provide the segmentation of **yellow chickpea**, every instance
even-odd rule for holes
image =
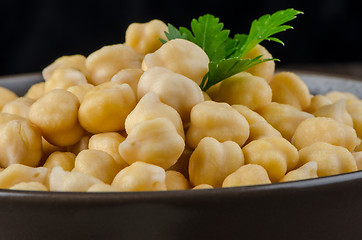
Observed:
[[[102,83],[110,81],[112,77],[122,69],[131,68],[141,68],[141,62],[143,58],[143,55],[139,54],[132,48],[124,44],[117,44],[115,45],[105,46],[98,50],[90,54],[87,58],[85,63],[86,67],[90,74],[88,82],[94,85],[98,85]]]
[[[20,97],[4,105],[1,111],[2,112],[4,113],[8,113],[18,115],[27,119],[29,118],[29,111],[31,106],[34,102],[36,100],[26,97]]]
[[[23,182],[37,182],[44,183],[45,179],[46,178],[48,173],[48,169],[43,167],[38,167],[36,168],[27,166],[20,164],[13,164],[11,165],[0,172],[0,188],[8,189],[17,184]]]
[[[311,161],[306,163],[300,167],[287,173],[280,181],[280,182],[284,182],[302,180],[306,179],[317,178],[318,177],[317,172],[318,166],[317,162],[313,161]]]
[[[358,137],[362,139],[362,101],[355,101],[347,105],[347,110],[352,118],[353,122],[353,126],[356,132]]]
[[[178,134],[175,127],[172,122],[165,118],[156,118],[150,120],[142,121],[134,127],[127,137],[119,146],[119,152],[122,158],[129,164],[131,164],[137,161],[144,162],[156,165],[166,169],[174,165],[183,152],[185,145],[183,138]]]
[[[353,121],[351,116],[348,112],[346,108],[346,104],[345,99],[341,99],[331,104],[329,104],[321,107],[316,111],[313,114],[314,116],[319,117],[327,117],[335,119],[335,120],[343,123],[352,127],[353,127]]]
[[[266,170],[260,165],[254,164],[246,164],[248,165],[244,165],[239,168],[234,172],[227,176],[223,182],[222,187],[229,187],[246,186],[251,185],[270,184],[271,182],[268,176],[268,174]]]
[[[270,137],[252,141],[248,144],[242,148],[245,158],[245,163],[250,164],[256,164],[260,165],[264,167],[268,173],[269,177],[272,182],[277,182],[285,175],[287,171],[293,169],[296,165],[298,161],[298,150],[289,142],[285,139],[280,137]]]
[[[248,72],[255,76],[257,76],[263,78],[266,82],[270,82],[273,76],[275,69],[275,62],[273,61],[266,61],[268,62],[261,63],[254,66],[246,70],[246,72]],[[271,59],[273,58],[266,48],[258,44],[246,54],[244,58],[252,58],[252,59],[256,57],[261,56],[261,59]]]
[[[83,135],[84,130],[81,127],[78,122],[78,118],[79,100],[75,95],[65,90],[59,89],[54,89],[34,102],[31,107],[29,113],[29,119],[40,128],[45,139],[52,144],[59,146],[66,146],[74,144],[80,140]]]
[[[126,139],[122,135],[116,132],[105,132],[107,133],[103,133],[95,134],[89,138],[89,149],[104,151],[105,152],[112,156],[114,160],[120,167],[121,169],[129,165],[125,162],[125,161],[120,155],[119,150],[118,152],[119,145]]]
[[[200,88],[195,82],[188,78],[182,75],[173,72],[165,68],[157,67],[153,67],[146,71],[141,77],[139,81],[137,91],[137,95],[138,99],[140,99],[149,92],[154,92],[159,97],[160,101],[172,107],[179,113],[181,117],[184,122],[189,122],[189,115],[192,107],[199,103],[203,102],[204,100],[203,94]]]
[[[362,170],[362,150],[357,152],[352,152],[352,154],[355,159],[357,167],[357,170]]]
[[[41,97],[45,94],[45,82],[40,82],[31,86],[28,90],[24,96],[25,97],[30,98],[36,100]]]
[[[209,189],[213,189],[214,187],[208,184],[200,184],[192,188],[192,190],[196,190]]]
[[[260,77],[254,76],[246,72],[242,72],[237,74],[222,81],[216,96],[215,97],[215,101],[225,102],[231,105],[236,104],[240,104],[246,106],[252,110],[256,110],[270,103],[272,99],[272,91],[269,85],[265,80]]]
[[[185,177],[184,175],[179,172],[171,170],[167,170],[169,171],[166,171],[166,175],[165,179],[166,187],[167,190],[184,190],[192,188],[189,182]]]
[[[168,69],[173,72],[183,75],[190,79],[194,81],[199,85],[204,77],[208,70],[209,59],[207,55],[200,47],[193,43],[189,41],[182,39],[175,39],[165,43],[157,50],[153,53],[147,54],[144,58],[142,65],[142,69],[145,71],[153,67],[162,67]]]
[[[296,129],[293,138],[293,143],[299,150],[310,145],[317,142],[323,142],[347,148],[350,151],[354,150],[357,145],[358,139],[355,130],[351,127],[343,123],[337,121],[331,118],[319,117],[307,119],[300,123]]]
[[[94,85],[87,83],[83,83],[85,84],[74,85],[76,86],[71,86],[68,88],[66,90],[74,94],[78,99],[80,103],[83,101],[84,97],[88,92],[94,88]]]
[[[235,142],[241,146],[245,143],[249,136],[249,125],[245,118],[229,105],[226,103],[221,103],[210,101],[205,101],[192,108],[190,126],[186,134],[186,141],[187,145],[194,149],[203,137],[212,137],[221,142],[230,140]]]
[[[6,104],[18,98],[18,97],[15,93],[8,89],[0,86],[0,97],[1,95],[0,102],[0,111],[1,111],[5,104]]]
[[[313,118],[315,117],[311,114],[304,112],[289,105],[272,102],[272,103],[265,106],[259,112],[262,117],[277,130],[281,133],[283,137],[290,141],[292,138],[296,129],[302,121],[309,118]]]
[[[148,53],[152,53],[162,46],[160,39],[166,39],[165,33],[168,29],[167,25],[163,22],[156,19],[146,23],[133,23],[129,25],[126,31],[125,40],[125,44],[135,49],[139,53],[144,55]]]
[[[280,72],[275,74],[269,84],[272,90],[272,98],[273,102],[281,103],[284,104],[288,104],[297,108],[301,110],[308,108],[311,102],[310,92],[307,86],[299,76],[294,73],[290,72]]]
[[[19,183],[9,188],[9,189],[13,190],[17,190],[34,191],[48,191],[47,187],[43,184],[39,182],[21,182],[23,183]]]
[[[164,169],[158,166],[150,164],[143,162],[135,162],[127,167],[123,169],[117,174],[112,183],[111,186],[116,188],[122,191],[158,191],[167,190],[165,181],[166,174]]]
[[[135,68],[135,69],[130,68],[128,69],[123,69],[117,73],[111,78],[111,82],[115,82],[121,84],[125,83],[130,85],[130,86],[135,93],[136,95],[137,93],[137,88],[139,80],[142,74],[144,73],[143,70]]]
[[[317,175],[320,177],[338,174],[350,172],[357,171],[357,167],[356,162],[352,154],[344,147],[338,146],[323,142],[317,142],[299,150],[299,160],[298,165],[300,166],[306,164],[307,162],[314,161],[318,163],[317,171]]]
[[[45,93],[46,93],[54,89],[62,89],[66,90],[67,88],[81,84],[86,84],[87,80],[83,73],[76,69],[70,68],[59,68],[61,69],[56,69],[52,74],[45,82],[44,89]]]
[[[332,102],[333,103],[341,99],[345,99],[347,104],[349,104],[349,102],[352,102],[358,100],[358,98],[353,94],[349,92],[333,91],[330,92],[325,95],[325,96],[331,100]]]
[[[72,145],[68,146],[67,147],[67,151],[74,153],[76,155],[77,155],[82,151],[90,148],[87,146],[89,145],[90,137],[92,137],[88,134],[90,133],[86,133],[78,142]]]
[[[74,164],[76,156],[74,153],[68,152],[61,152],[58,151],[51,153],[45,162],[43,166],[44,167],[48,168],[50,170],[57,166],[63,167],[62,168],[66,171],[70,171],[74,168]]]
[[[85,95],[79,109],[79,121],[82,127],[89,132],[94,133],[106,132],[123,130],[126,117],[132,111],[136,104],[136,98],[132,89],[128,84],[120,84],[109,82],[96,86]]]
[[[305,109],[305,111],[309,113],[313,113],[317,111],[320,107],[330,104],[332,104],[332,101],[328,98],[326,96],[322,95],[318,94],[320,95],[316,95],[312,97],[311,98],[311,102],[308,108]]]
[[[194,151],[191,155],[189,163],[189,173],[190,181],[193,186],[196,186],[200,184],[208,184],[214,187],[221,187],[223,182],[226,177],[237,169],[244,164],[244,158],[243,153],[239,145],[232,141],[226,141],[222,143],[213,138],[209,137],[205,137],[199,143]]]

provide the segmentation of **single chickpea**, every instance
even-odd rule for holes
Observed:
[[[194,149],[204,137],[212,137],[221,142],[232,140],[241,146],[245,143],[249,136],[249,125],[245,118],[229,105],[226,103],[221,103],[210,101],[205,101],[193,107],[191,111],[190,126],[186,134],[186,141],[187,145]]]
[[[116,175],[121,169],[121,168],[114,160],[110,154],[100,150],[89,149],[81,151],[77,156],[76,155],[74,169],[79,172],[84,173],[97,178],[103,182],[107,184],[111,183]]]
[[[122,158],[129,164],[131,164],[137,161],[144,162],[156,165],[166,169],[174,165],[183,152],[185,145],[183,138],[178,134],[175,127],[170,120],[163,118],[156,118],[150,120],[142,121],[134,127],[127,137],[119,146],[119,152]]]
[[[247,69],[246,72],[248,72],[255,76],[257,76],[263,78],[268,84],[271,80],[275,71],[275,62],[273,61],[267,61],[262,63],[261,63]],[[244,58],[250,58],[252,59],[256,57],[261,56],[260,60],[261,59],[271,59],[273,58],[266,48],[258,44],[245,55]]]
[[[16,184],[8,189],[14,190],[18,190],[33,191],[48,191],[47,187],[43,184],[39,182],[23,182]]]
[[[281,133],[283,137],[290,141],[292,138],[296,129],[303,120],[307,119],[315,117],[311,114],[304,112],[289,105],[272,102],[272,103],[267,105],[260,110],[259,113],[263,118],[277,130]]]
[[[311,100],[310,93],[308,87],[298,75],[294,73],[290,72],[284,72],[280,72],[274,75],[272,79],[269,84],[272,90],[272,98],[273,102],[284,104],[288,104],[297,108],[298,109],[303,110],[309,107]]]
[[[82,127],[89,132],[94,133],[117,131],[123,130],[126,117],[132,111],[136,104],[136,98],[132,89],[128,84],[120,84],[109,82],[96,86],[85,95],[79,109],[79,121]]]
[[[137,93],[137,88],[139,80],[142,74],[144,73],[143,70],[136,68],[134,69],[131,68],[127,69],[123,69],[117,73],[111,78],[111,82],[115,82],[121,84],[125,83],[130,85],[130,86],[136,95]]]
[[[46,178],[48,173],[48,169],[43,167],[39,167],[35,168],[27,166],[20,164],[12,164],[0,172],[0,188],[7,189],[19,183],[26,182],[37,182],[44,183],[45,179]]]
[[[121,156],[118,150],[119,146],[125,139],[122,135],[116,132],[107,132],[105,133],[101,133],[92,135],[89,140],[89,145],[88,143],[89,149],[104,151],[110,155],[111,155],[114,160],[120,167],[121,168],[128,166],[128,164]]]
[[[122,191],[162,191],[167,189],[165,181],[166,175],[165,170],[161,167],[143,162],[135,162],[127,167],[123,169],[117,174],[112,183],[111,186],[116,188]]]
[[[110,81],[112,77],[122,69],[131,68],[141,68],[141,62],[143,58],[143,55],[139,54],[132,48],[124,44],[117,44],[115,45],[105,46],[98,50],[90,54],[87,58],[85,63],[86,67],[90,74],[90,77],[88,78],[88,82],[94,85],[98,85],[102,83]]]
[[[294,170],[288,172],[280,181],[280,182],[284,182],[302,180],[306,179],[317,178],[318,177],[317,172],[318,166],[317,162],[313,161],[311,161],[306,163],[300,167]]]
[[[57,166],[59,166],[63,168],[63,170],[67,171],[71,171],[74,167],[74,164],[76,156],[74,153],[68,152],[61,152],[57,151],[52,153],[51,153],[45,162],[43,166],[44,167],[48,168],[50,170]]]
[[[63,89],[65,90],[69,87],[87,83],[87,80],[83,73],[76,69],[70,68],[61,68],[54,70],[54,71],[50,77],[45,81],[44,89],[45,93],[49,92],[54,89]]]
[[[352,154],[355,159],[357,167],[357,170],[362,170],[362,150],[357,152],[352,152]]]
[[[270,103],[272,99],[272,91],[269,85],[265,80],[260,77],[254,76],[250,74],[245,72],[241,72],[230,77],[222,81],[218,91],[215,97],[215,101],[225,102],[231,105],[236,104],[240,104],[246,106],[252,110],[256,110]]]
[[[248,144],[242,148],[245,158],[245,163],[250,164],[256,164],[260,165],[264,167],[268,173],[269,177],[272,182],[277,182],[285,175],[287,171],[293,169],[297,165],[298,159],[298,150],[289,142],[285,139],[281,137],[270,137],[252,141]]]
[[[126,31],[125,38],[125,44],[135,49],[139,53],[144,55],[148,53],[152,53],[162,46],[160,39],[166,39],[165,33],[168,29],[167,25],[163,22],[156,19],[146,23],[133,23],[129,25]]]
[[[157,67],[153,67],[146,71],[141,77],[138,84],[137,95],[138,99],[140,99],[149,92],[154,92],[159,97],[160,101],[174,108],[180,115],[182,119],[185,123],[189,121],[189,115],[192,107],[199,103],[203,102],[204,98],[202,92],[200,88],[195,82],[188,78],[182,75],[173,72],[165,68]]]
[[[323,142],[347,148],[350,151],[354,150],[357,145],[358,139],[355,130],[351,127],[343,123],[337,121],[331,118],[321,117],[307,119],[300,123],[296,129],[293,138],[293,143],[299,150],[310,145],[317,142]]]
[[[189,162],[189,175],[191,184],[194,186],[201,184],[208,184],[214,187],[221,187],[223,182],[226,177],[237,169],[244,164],[244,158],[243,153],[239,145],[232,141],[226,141],[222,143],[213,138],[209,137],[205,137],[199,143],[194,151],[191,155]]]
[[[144,58],[142,65],[142,69],[145,71],[151,68],[156,67],[162,67],[168,69],[173,72],[180,74],[194,81],[199,85],[205,75],[208,71],[209,58],[205,52],[197,45],[189,41],[182,39],[173,39],[175,40],[168,41],[164,44],[157,50],[153,53],[147,54]]]
[[[316,142],[299,150],[299,160],[298,165],[300,166],[306,164],[307,162],[314,161],[318,163],[317,172],[317,176],[321,177],[344,173],[350,172],[357,171],[357,167],[356,162],[353,156],[346,148],[339,146],[334,145],[324,142]]]
[[[213,189],[214,187],[208,184],[200,184],[192,188],[192,190],[196,190],[209,189]]]
[[[244,165],[239,168],[234,172],[227,176],[223,182],[222,187],[229,187],[246,186],[251,185],[270,184],[271,182],[268,176],[268,174],[266,170],[260,165],[254,164],[246,164],[248,165]]]
[[[74,85],[76,86],[71,86],[68,88],[66,90],[74,94],[78,99],[80,103],[83,101],[84,97],[88,92],[94,88],[94,85],[87,83],[83,83],[85,84]]]
[[[40,82],[31,86],[28,90],[24,96],[25,97],[30,98],[36,100],[41,97],[45,94],[45,82]]]
[[[0,86],[0,97],[1,95],[0,102],[0,111],[1,111],[5,104],[6,104],[18,98],[18,97],[15,93],[8,89]]]
[[[362,139],[362,101],[355,101],[347,105],[347,110],[350,115],[352,118],[353,122],[353,126],[356,132],[358,137]]]
[[[168,119],[173,123],[177,130],[177,131],[184,140],[185,136],[182,119],[179,114],[175,109],[168,105],[160,101],[160,98],[153,92],[149,92],[143,96],[139,101],[136,106],[132,111],[127,117],[125,121],[125,128],[128,133],[132,132],[132,129],[139,123],[146,120],[149,120],[161,117],[164,117]]]
[[[320,107],[318,110],[313,113],[314,116],[319,117],[327,117],[335,119],[335,120],[343,123],[352,127],[353,127],[353,121],[351,116],[348,112],[346,108],[346,103],[345,99],[341,99],[331,104],[330,104]]]
[[[167,190],[184,190],[192,188],[189,182],[185,177],[184,175],[179,172],[171,170],[167,170],[169,171],[166,171],[166,175],[165,179],[166,187]]]
[[[320,107],[330,104],[332,104],[332,101],[328,98],[326,96],[318,94],[320,95],[311,96],[311,102],[308,108],[305,109],[305,111],[309,113],[313,113],[317,111]]]
[[[80,140],[83,135],[84,130],[81,127],[78,122],[79,99],[73,94],[63,89],[54,89],[34,102],[31,107],[29,113],[29,120],[39,127],[42,132],[44,138],[53,145],[62,146],[66,146],[74,144]]]
[[[20,97],[4,105],[1,111],[2,112],[4,113],[8,113],[18,115],[27,119],[29,118],[29,111],[31,106],[34,102],[36,100],[26,97]]]

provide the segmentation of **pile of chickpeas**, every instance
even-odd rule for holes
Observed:
[[[57,59],[42,71],[44,81],[33,85],[24,96],[19,97],[8,89],[0,88],[0,188],[5,189],[48,191],[79,191],[98,192],[183,190],[228,187],[274,183],[314,178],[362,170],[362,101],[350,93],[334,91],[324,95],[311,95],[307,86],[296,73],[288,72],[275,72],[275,63],[271,61],[262,63],[222,81],[204,92],[198,87],[208,70],[209,58],[202,49],[193,43],[182,39],[175,39],[163,44],[159,39],[166,39],[167,26],[160,19],[144,23],[132,23],[125,33],[125,43],[105,46],[86,57],[81,55],[64,56]],[[245,56],[251,58],[261,55],[265,58],[272,58],[270,53],[262,45],[258,45]]]

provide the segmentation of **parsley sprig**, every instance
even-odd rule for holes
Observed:
[[[210,14],[206,14],[198,18],[191,21],[191,30],[184,27],[177,28],[168,23],[168,32],[164,32],[168,41],[173,39],[183,39],[188,40],[196,44],[203,49],[209,58],[209,71],[204,77],[200,85],[201,89],[205,91],[214,85],[223,80],[247,69],[260,63],[267,61],[278,60],[276,59],[261,59],[262,55],[251,59],[252,58],[244,58],[247,53],[258,44],[265,40],[273,41],[284,45],[283,41],[271,35],[293,28],[289,25],[283,25],[294,19],[297,15],[303,12],[291,8],[278,11],[271,15],[267,14],[253,21],[250,28],[249,34],[236,34],[233,38],[229,37],[230,31],[225,29],[223,23],[219,22],[220,19]],[[168,42],[161,39],[163,43]]]

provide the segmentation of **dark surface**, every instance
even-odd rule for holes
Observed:
[[[177,26],[189,27],[191,19],[207,13],[213,14],[221,19],[225,23],[225,27],[231,30],[232,35],[236,33],[247,33],[252,20],[266,14],[292,7],[306,13],[290,23],[295,28],[277,35],[286,43],[284,47],[278,44],[266,42],[264,45],[269,49],[273,56],[281,60],[278,66],[289,64],[327,63],[331,62],[340,63],[361,61],[362,19],[360,12],[359,2],[354,0],[335,0],[331,1],[321,0],[314,1],[296,0],[274,0],[244,1],[228,0],[190,1],[186,0],[164,1],[136,0],[129,1],[109,0],[98,1],[40,0],[1,0],[0,5],[0,75],[5,75],[19,73],[38,72],[57,58],[64,55],[79,54],[87,55],[105,45],[123,42],[126,28],[131,22],[145,22],[157,18]]]

